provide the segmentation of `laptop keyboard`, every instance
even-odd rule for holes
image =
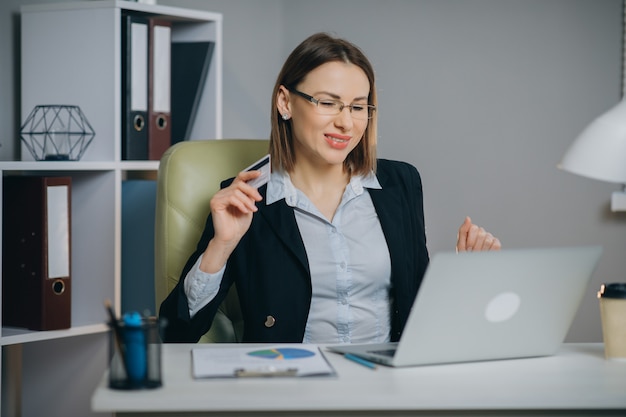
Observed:
[[[395,355],[396,351],[396,349],[383,349],[381,350],[376,350],[368,351],[368,353],[371,353],[380,355],[385,356],[392,357]]]

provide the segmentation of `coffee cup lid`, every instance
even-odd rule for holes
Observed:
[[[626,283],[610,283],[608,284],[602,284],[601,288],[598,294],[599,297],[608,298],[622,298],[626,299]]]

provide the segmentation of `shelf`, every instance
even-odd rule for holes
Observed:
[[[103,161],[8,161],[6,162],[0,162],[0,171],[15,172],[25,171],[42,172],[68,172],[91,171],[109,171],[113,170],[132,171],[157,171],[159,166],[159,161],[119,161],[115,162]]]
[[[91,334],[104,333],[109,331],[108,325],[103,323],[104,324],[98,324],[78,326],[62,330],[40,331],[33,331],[25,329],[9,327],[2,327],[2,336],[0,339],[0,345],[4,346],[25,343],[65,338]]]
[[[84,161],[12,161],[8,162],[0,162],[0,170],[5,171],[64,171],[68,172],[75,171],[106,171],[115,169],[116,167],[115,163],[103,161],[100,162],[96,161],[82,162]]]
[[[209,41],[215,44],[209,69],[198,103],[197,113],[203,117],[197,117],[190,129],[190,140],[217,139],[222,137],[222,44],[222,14],[124,1],[96,1],[32,5],[22,7],[22,87],[21,108],[22,120],[37,106],[48,103],[69,104],[78,106],[94,130],[95,136],[79,162],[93,162],[99,164],[103,161],[121,162],[122,122],[122,14],[126,11],[132,11],[172,22],[171,42],[186,42]],[[21,144],[21,160],[34,161],[25,144]],[[41,62],[46,62],[45,68],[41,66]]]
[[[121,161],[120,164],[120,169],[127,171],[157,171],[159,166],[159,161]]]
[[[77,402],[76,398],[89,398],[91,387],[101,376],[108,364],[93,359],[106,350],[108,318],[102,301],[110,299],[116,312],[121,313],[122,293],[144,292],[145,285],[153,285],[153,278],[147,267],[129,276],[122,267],[131,258],[122,249],[136,223],[128,220],[135,218],[147,219],[146,211],[154,204],[154,195],[133,194],[145,207],[136,210],[124,191],[138,179],[155,179],[159,166],[159,160],[122,160],[122,105],[123,101],[122,74],[122,15],[127,11],[172,22],[172,42],[214,42],[213,57],[198,100],[197,117],[190,127],[190,140],[220,139],[222,128],[222,14],[181,8],[116,0],[94,0],[21,6],[20,38],[21,78],[20,97],[22,121],[36,105],[52,103],[78,105],[96,133],[79,161],[35,161],[25,144],[21,143],[21,161],[0,161],[0,176],[19,175],[71,176],[71,254],[72,328],[62,330],[36,331],[3,326],[0,335],[0,349],[3,353],[20,352],[15,362],[1,370],[0,397],[15,390],[20,398],[0,398],[3,416],[17,414],[14,407],[4,408],[7,403],[21,404],[27,415],[69,415],[92,415],[88,405]],[[139,290],[125,291],[122,282],[138,282],[138,274],[143,284]],[[153,245],[144,238],[138,245],[150,252]],[[31,402],[32,398],[50,398],[54,401]],[[80,373],[80,379],[68,374],[68,369]],[[144,230],[137,235],[150,238]],[[10,260],[0,258],[0,265]],[[59,381],[64,381],[60,391]]]
[[[96,0],[98,1],[80,2],[71,2],[52,4],[42,4],[26,5],[21,8],[22,13],[27,12],[58,11],[62,11],[116,8],[132,11],[141,12],[156,16],[162,16],[172,20],[182,20],[194,22],[221,21],[222,17],[222,13],[215,13],[206,11],[186,9],[169,6],[159,5],[153,5],[136,2],[120,0]]]

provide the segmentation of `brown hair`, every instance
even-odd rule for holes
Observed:
[[[358,47],[348,41],[323,33],[317,33],[307,38],[293,50],[285,62],[278,76],[272,93],[270,149],[273,168],[281,168],[289,172],[293,169],[295,158],[293,144],[291,120],[283,120],[276,106],[276,98],[281,85],[290,88],[295,88],[306,76],[310,72],[321,65],[330,62],[338,61],[354,64],[363,70],[368,79],[370,87],[368,99],[368,104],[377,105],[374,71],[368,59]],[[346,171],[354,175],[365,175],[376,169],[376,155],[377,123],[375,111],[364,132],[363,137],[357,146],[347,157],[344,163]]]

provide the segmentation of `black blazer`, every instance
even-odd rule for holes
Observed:
[[[243,341],[272,343],[287,342],[302,342],[312,295],[310,271],[304,245],[296,221],[293,209],[281,200],[269,205],[259,204],[249,229],[229,258],[218,295],[190,320],[183,281],[188,271],[203,252],[214,233],[211,215],[207,220],[205,229],[196,249],[185,266],[178,284],[160,306],[160,316],[167,319],[167,325],[163,333],[164,342],[196,342],[209,328],[219,306],[233,283],[237,286],[244,322]],[[391,341],[397,341],[403,330],[429,260],[426,244],[423,210],[422,181],[417,170],[407,163],[380,159],[377,168],[377,177],[383,189],[368,189],[379,218],[391,258],[391,292],[392,305]],[[274,326],[266,327],[264,323],[269,315],[275,319]],[[259,190],[265,198],[266,185]]]

